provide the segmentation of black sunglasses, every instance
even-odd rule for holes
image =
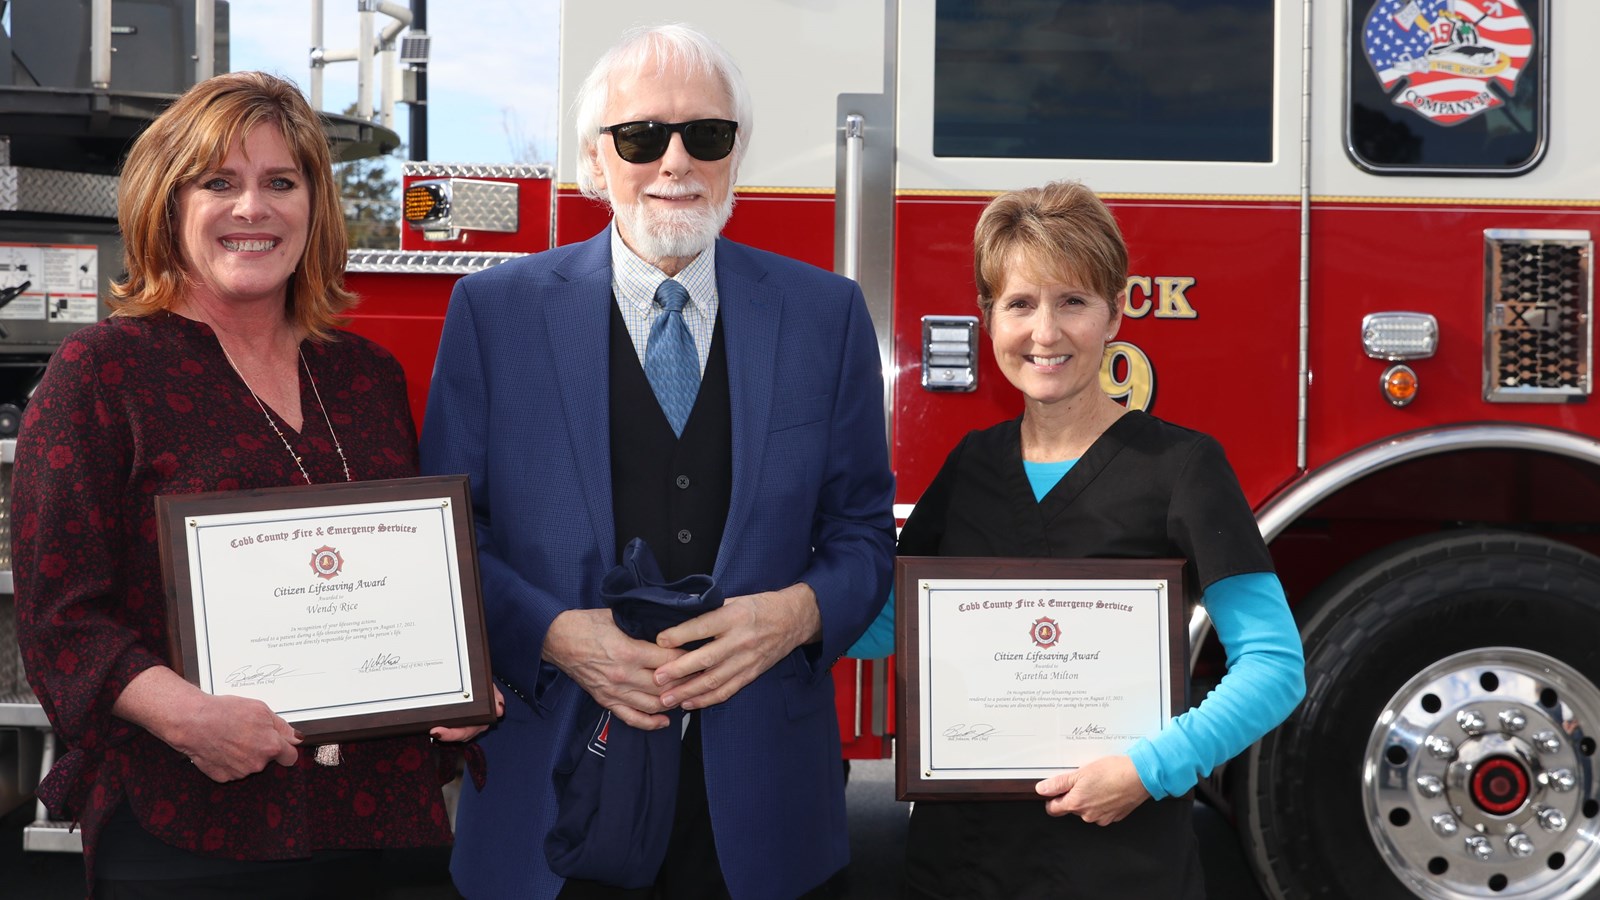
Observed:
[[[721,119],[699,119],[680,123],[668,123],[652,121],[636,121],[601,127],[600,132],[612,134],[617,154],[626,162],[638,164],[654,162],[662,157],[668,149],[672,133],[681,133],[685,150],[695,159],[708,162],[717,161],[727,157],[733,149],[738,122]]]

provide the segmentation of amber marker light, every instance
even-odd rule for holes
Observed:
[[[403,193],[403,216],[406,221],[416,225],[441,218],[449,212],[449,195],[446,185],[440,181],[416,182]]]
[[[1414,400],[1418,387],[1417,375],[1408,365],[1394,365],[1384,371],[1380,384],[1385,399],[1395,407],[1405,407]]]

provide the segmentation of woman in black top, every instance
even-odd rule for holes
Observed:
[[[954,449],[906,523],[899,542],[900,554],[950,556],[1184,558],[1187,597],[1203,597],[1228,653],[1229,673],[1202,705],[1121,753],[1101,758],[1038,783],[1042,802],[921,802],[913,810],[908,845],[906,896],[920,898],[1203,897],[1204,889],[1186,795],[1198,779],[1281,721],[1304,694],[1303,663],[1297,633],[1256,524],[1220,446],[1210,437],[1119,406],[1100,389],[1099,374],[1105,347],[1118,333],[1128,256],[1115,220],[1091,190],[1073,182],[1001,195],[983,212],[974,237],[979,304],[1001,370],[1024,397],[1022,417],[967,435]]]

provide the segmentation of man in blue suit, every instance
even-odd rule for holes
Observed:
[[[495,675],[518,698],[482,744],[489,762],[487,786],[462,792],[452,873],[468,898],[788,898],[830,895],[848,854],[839,740],[829,667],[872,620],[886,593],[893,548],[892,496],[876,339],[859,288],[847,279],[718,237],[732,209],[734,179],[751,130],[750,98],[738,71],[720,47],[692,28],[668,26],[631,32],[599,62],[579,93],[579,186],[612,205],[613,225],[589,241],[504,264],[458,282],[446,319],[421,444],[425,472],[470,474]],[[646,730],[667,727],[669,710],[687,710],[670,848],[653,885],[634,890],[552,873],[543,846],[557,813],[552,768],[573,739],[575,716],[585,694],[626,724]],[[665,631],[654,644],[623,636],[597,601],[598,583],[634,536],[647,539],[668,579],[709,571],[728,598],[723,607]]]

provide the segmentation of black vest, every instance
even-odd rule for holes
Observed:
[[[611,310],[609,414],[613,508],[618,559],[629,540],[641,536],[648,542],[668,581],[713,571],[728,512],[732,480],[731,413],[722,321],[718,317],[705,371],[695,403],[681,436],[675,436],[647,379],[615,299]]]

